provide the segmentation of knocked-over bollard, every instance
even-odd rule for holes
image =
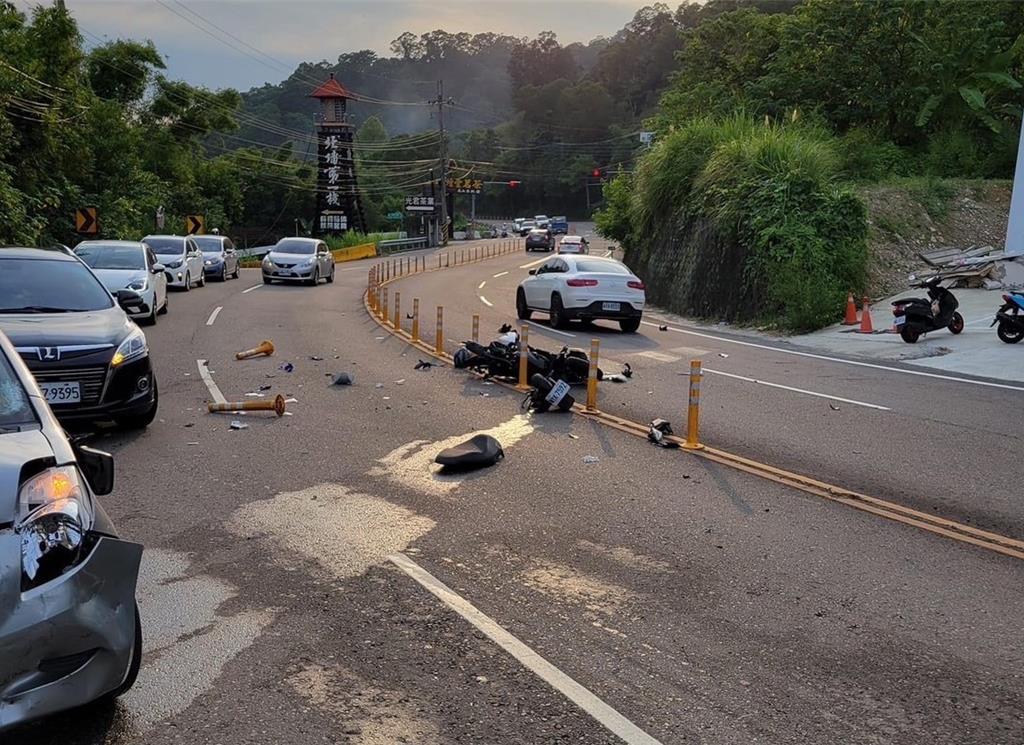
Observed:
[[[258,356],[272,356],[275,350],[273,343],[269,340],[263,340],[257,347],[250,349],[238,352],[235,355],[236,360],[243,360]]]
[[[283,395],[277,394],[273,400],[253,400],[237,402],[208,403],[208,411],[211,413],[217,413],[247,411],[273,411],[279,417],[284,417],[286,405]]]

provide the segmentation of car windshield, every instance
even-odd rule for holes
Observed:
[[[0,313],[52,313],[102,310],[113,306],[112,296],[82,262],[68,260],[46,260],[18,258],[0,259]]]
[[[38,421],[33,410],[30,405],[27,393],[21,382],[15,374],[13,367],[4,354],[0,351],[0,433],[9,428],[16,428],[29,424],[37,424]]]
[[[148,238],[144,240],[153,250],[156,254],[171,255],[181,255],[184,251],[184,241],[179,238]]]
[[[589,273],[601,273],[627,275],[631,273],[627,267],[617,262],[609,261],[601,261],[590,259],[580,258],[575,261],[577,271]]]
[[[75,253],[80,259],[93,269],[126,270],[142,270],[146,268],[143,250],[138,246],[132,246],[100,244],[83,245],[76,248]]]
[[[223,248],[223,242],[220,238],[209,236],[197,236],[192,239],[204,254],[218,254],[222,252]]]
[[[316,244],[310,241],[298,239],[283,239],[276,244],[273,250],[280,253],[299,254],[314,254]]]

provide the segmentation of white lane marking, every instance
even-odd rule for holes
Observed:
[[[613,252],[612,250],[607,250],[603,255],[603,257],[609,257],[611,256]]]
[[[207,326],[212,326],[215,322],[219,314],[222,310],[224,306],[217,306],[212,312],[209,317],[206,323]]]
[[[242,291],[242,294],[246,294],[255,290],[258,289],[264,285],[261,283],[248,288],[248,289]]]
[[[479,284],[478,289],[483,289],[486,284],[486,279]]]
[[[702,368],[704,372],[775,388],[802,394],[846,403],[850,404],[883,411],[892,411],[889,407],[864,402],[811,391],[734,374],[706,368]]]
[[[670,363],[679,361],[681,358],[677,356],[654,351],[644,351],[642,352],[634,353],[633,356],[645,357],[659,362]]]
[[[576,335],[574,334],[551,328],[552,327],[541,325],[532,321],[526,321],[526,323],[533,327],[537,328],[542,331],[563,336],[570,338],[576,338]]]
[[[533,267],[547,261],[549,257],[545,257],[538,260],[519,266],[520,269],[525,269]]]
[[[403,554],[394,554],[388,557],[392,563],[489,638],[521,664],[575,704],[611,732],[630,745],[660,745],[659,742],[575,680],[542,657],[538,653],[507,631],[496,622],[431,574]]]
[[[203,381],[206,385],[215,403],[227,403],[225,398],[216,384],[213,380],[207,365],[207,360],[199,359],[197,363],[199,374]]]
[[[493,275],[493,278],[499,278],[503,276],[507,275],[510,273],[508,271],[504,271]]]
[[[493,307],[493,303],[490,302],[487,298],[480,294],[479,298],[483,303],[489,307]]]
[[[856,366],[953,382],[964,383],[987,387],[1024,392],[1024,387],[945,375],[914,370],[903,369],[879,364],[843,359],[819,354],[779,348],[768,345],[731,339],[704,333],[669,326],[666,330],[713,340],[721,342],[762,349],[780,353]],[[642,321],[642,325],[657,327],[661,324]]]

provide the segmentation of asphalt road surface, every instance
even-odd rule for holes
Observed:
[[[337,283],[314,288],[261,285],[256,271],[243,270],[242,279],[171,297],[171,313],[147,331],[162,396],[159,418],[144,434],[97,433],[96,442],[116,455],[118,485],[104,505],[124,534],[147,545],[139,594],[147,649],[138,685],[115,706],[72,712],[7,734],[3,742],[33,745],[208,743],[530,743],[543,742],[1019,744],[1024,738],[1024,586],[1020,562],[814,498],[776,483],[674,452],[567,414],[522,417],[518,395],[442,366],[414,371],[419,353],[381,330],[361,308],[368,263],[340,264]],[[862,399],[891,407],[887,412],[844,404],[835,412],[822,400],[710,375],[705,389],[707,439],[853,486],[877,489],[996,526],[1020,525],[1013,472],[971,468],[975,443],[1006,454],[1022,451],[1013,434],[1022,394],[807,359],[647,328],[632,338],[601,331],[616,360],[631,361],[639,377],[613,391],[623,411],[646,417],[681,410],[679,370],[694,348],[707,349],[708,367]],[[521,255],[410,279],[426,305],[443,296],[453,336],[458,310],[482,312],[485,330],[507,319]],[[508,457],[496,467],[460,477],[438,477],[430,463],[437,450],[483,429],[502,440]],[[204,405],[218,394],[241,401],[264,385],[294,399],[286,417],[209,415]],[[236,362],[232,353],[268,337],[278,350],[271,358]],[[353,387],[330,387],[331,373],[354,373]],[[648,350],[679,357],[678,363],[637,355]],[[913,438],[913,453],[900,457],[899,438]],[[228,429],[235,417],[249,428]]]

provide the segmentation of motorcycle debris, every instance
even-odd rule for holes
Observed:
[[[393,382],[397,385],[402,385],[407,381],[404,379],[400,379]]]
[[[436,365],[432,362],[419,359],[417,363],[414,367],[414,370],[419,370],[428,369]]]
[[[728,354],[724,353],[718,353],[718,356],[722,358],[728,358],[729,356]]]
[[[661,331],[666,331],[668,330],[668,326],[666,325],[659,325],[658,329]]]
[[[628,363],[625,363],[623,368],[620,374],[626,378],[631,378],[633,374],[632,366]]]
[[[575,434],[571,433],[569,433],[568,436],[571,439],[579,439],[579,436]]]
[[[352,375],[346,372],[341,372],[334,376],[332,381],[332,385],[339,386],[349,386],[353,385],[354,380]]]
[[[258,391],[260,391],[260,392],[269,390],[273,387],[269,384],[259,385]]]
[[[582,458],[584,464],[594,464],[599,462],[599,457],[591,455],[587,455]]]
[[[603,381],[608,381],[616,383],[623,383],[627,382],[627,376],[620,374],[613,374],[609,375],[605,375],[603,378]]]
[[[249,392],[244,394],[245,397],[256,398],[260,398],[264,397],[264,393],[254,392]]]
[[[829,405],[830,409],[834,411],[841,411],[840,406],[837,405],[830,402]]]
[[[238,420],[232,420],[229,425],[230,429],[235,430],[239,430],[248,429],[249,425]]]
[[[308,358],[312,361],[323,361],[324,359],[323,357],[317,356],[313,355],[315,356],[311,356]]]
[[[281,365],[280,365],[278,369],[286,373],[290,373],[294,371],[294,366],[291,362],[287,362]]]
[[[377,383],[376,385],[375,383],[375,388],[380,389],[384,388],[384,384],[382,383]]]
[[[414,314],[410,313],[407,313],[406,316],[407,319],[412,320],[415,318]]]

